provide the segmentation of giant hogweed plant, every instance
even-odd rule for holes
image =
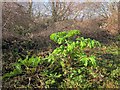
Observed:
[[[35,71],[35,67],[37,67],[42,61],[41,62],[41,57],[35,56],[37,57],[33,56],[30,58],[28,57],[30,56],[25,56],[27,57],[23,60],[21,59],[17,60],[19,61],[13,64],[14,70],[10,72],[5,74],[3,77],[4,80],[4,78],[8,78],[24,73],[24,72],[27,73],[34,73]]]
[[[72,31],[67,31],[55,33],[51,34],[50,39],[54,41],[60,45],[60,46],[53,51],[50,56],[51,58],[51,56],[63,58],[67,61],[74,60],[72,61],[76,60],[76,62],[82,63],[79,65],[88,66],[96,66],[96,55],[95,57],[94,53],[89,52],[93,50],[90,49],[93,49],[99,46],[101,46],[101,45],[98,41],[90,39],[91,38],[86,39],[83,37],[79,37],[79,36],[74,40],[71,38],[74,37],[76,35],[80,35],[80,31],[78,30],[70,30]],[[63,60],[60,60],[60,62],[63,62]]]
[[[78,30],[70,30],[72,31],[67,31],[54,33],[50,35],[50,39],[59,44],[59,47],[58,47],[47,57],[46,58],[49,63],[51,63],[50,66],[52,69],[54,73],[54,71],[58,72],[58,70],[61,66],[62,70],[63,77],[67,77],[65,78],[67,79],[63,80],[65,85],[68,81],[67,80],[71,81],[71,85],[74,84],[72,87],[74,87],[76,81],[79,82],[78,86],[82,87],[85,85],[81,86],[79,85],[83,85],[81,83],[85,84],[86,73],[90,74],[94,77],[96,76],[91,69],[89,71],[88,67],[93,67],[93,68],[97,66],[96,60],[96,56],[93,52],[93,51],[96,47],[100,47],[101,45],[98,41],[90,39],[90,38],[85,39],[84,37],[79,37],[80,33],[80,31]],[[67,83],[66,87],[68,85]],[[69,85],[68,87],[70,87]]]
[[[89,67],[93,67],[93,68],[97,66],[96,59],[96,55],[94,54],[92,49],[96,49],[94,48],[102,46],[101,45],[98,41],[88,38],[80,37],[80,31],[78,30],[69,30],[71,31],[67,31],[54,33],[50,35],[50,39],[59,44],[59,45],[60,46],[53,50],[54,51],[44,58],[38,57],[39,56],[28,58],[28,55],[25,60],[19,59],[17,63],[14,64],[14,70],[9,73],[7,73],[2,77],[5,78],[11,77],[24,73],[29,72],[31,73],[36,71],[35,67],[36,68],[39,64],[45,63],[50,66],[48,66],[41,71],[41,75],[46,76],[46,82],[45,80],[46,87],[50,87],[55,84],[56,85],[60,87],[61,87],[65,85],[69,87],[75,87],[75,84],[73,83],[78,82],[78,84],[76,84],[80,87],[83,87],[85,84],[86,73],[90,73],[94,76],[95,76],[92,71],[87,69]],[[58,83],[57,85],[57,80],[60,79],[62,79],[64,76],[64,80],[61,80],[61,86]],[[22,66],[26,67],[23,70]],[[69,85],[68,82],[70,83],[70,86]],[[82,85],[84,85],[83,86],[79,86]],[[72,82],[69,82],[70,81]]]

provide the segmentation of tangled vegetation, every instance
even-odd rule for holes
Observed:
[[[59,32],[51,34],[49,38],[59,45],[58,46],[58,47],[53,50],[43,57],[44,56],[33,55],[31,56],[27,55],[25,59],[20,59],[15,63],[14,63],[12,68],[13,70],[3,75],[3,80],[7,82],[8,81],[10,82],[11,78],[15,80],[10,83],[14,83],[15,84],[10,86],[12,87],[19,88],[120,88],[119,86],[120,84],[119,80],[120,76],[120,70],[119,65],[120,67],[118,56],[117,47],[113,47],[115,48],[109,46],[107,47],[101,44],[97,41],[89,38],[80,37],[80,33],[81,34],[79,30],[71,30],[69,31]],[[106,56],[108,57],[104,57],[104,55]]]

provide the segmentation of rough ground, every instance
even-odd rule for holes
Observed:
[[[119,57],[116,53],[118,48],[116,45],[109,44],[115,41],[114,40],[113,35],[112,35],[106,30],[99,28],[99,26],[97,24],[91,23],[86,22],[82,23],[75,21],[62,21],[52,24],[52,25],[45,28],[41,28],[38,30],[32,31],[31,34],[24,36],[16,34],[12,32],[8,32],[4,31],[3,34],[3,42],[2,46],[3,56],[3,74],[13,70],[12,64],[18,61],[19,58],[25,59],[26,55],[39,55],[44,57],[45,56],[50,52],[53,50],[50,48],[54,48],[55,46],[54,42],[53,42],[49,39],[49,35],[54,32],[69,30],[76,29],[81,31],[81,36],[88,37],[95,39],[105,44],[107,44],[112,45],[108,47],[108,52],[106,53],[104,49],[106,48],[102,48],[102,52],[99,52],[101,56],[100,61],[103,63],[99,63],[101,64],[101,67],[98,69],[100,73],[104,73],[104,75],[105,77],[100,80],[96,79],[96,82],[100,83],[101,82],[105,82],[102,84],[106,83],[106,87],[110,88],[117,87],[116,83],[113,81],[106,81],[108,80],[107,78],[108,72],[111,73],[110,71],[114,68],[116,69],[118,67]],[[21,86],[26,86],[29,79],[30,78],[32,78],[34,82],[34,80],[38,80],[37,73],[31,76],[27,76],[27,79],[26,76],[27,75],[17,76],[14,78],[3,81],[3,87],[5,88],[6,86],[10,87]],[[32,83],[33,86],[40,83],[39,81]],[[108,66],[109,62],[111,65],[111,62],[114,62],[113,66]],[[16,81],[20,82],[16,84]],[[98,52],[96,49],[95,51],[98,53]],[[41,66],[38,68],[41,69]],[[105,72],[102,70],[106,70]],[[116,71],[120,72],[117,70],[116,70]],[[102,61],[103,59],[103,62]]]

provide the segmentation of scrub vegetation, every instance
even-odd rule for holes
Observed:
[[[62,3],[56,1],[52,2],[40,3],[31,2],[27,3],[7,2],[3,3],[2,13],[3,19],[2,23],[3,27],[2,52],[3,50],[2,59],[2,66],[3,64],[2,73],[2,89],[10,88],[21,89],[32,89],[36,88],[41,89],[45,88],[52,89],[58,89],[62,88],[64,89],[73,88],[77,89],[82,88],[89,88],[87,89],[96,88],[111,88],[120,89],[120,57],[119,53],[120,47],[119,48],[120,36],[119,31],[117,26],[118,24],[118,17],[117,8],[119,7],[119,3],[113,2],[115,3],[82,3],[60,2]],[[108,8],[109,12],[106,11],[106,8]],[[96,17],[94,13],[98,14]],[[24,7],[27,5],[29,7]],[[82,17],[79,15],[83,15]]]

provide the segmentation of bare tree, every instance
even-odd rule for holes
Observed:
[[[29,0],[28,6],[29,4],[28,9],[28,13],[30,14],[30,18],[32,15],[32,7],[33,3],[32,0]]]
[[[50,11],[51,15],[52,13],[52,18],[54,22],[61,20],[63,20],[67,19],[69,15],[70,15],[72,11],[71,12],[71,8],[73,4],[72,2],[60,2],[60,0],[49,0],[51,1],[47,4],[44,4],[45,8]],[[49,7],[49,8],[48,9],[48,7]]]

